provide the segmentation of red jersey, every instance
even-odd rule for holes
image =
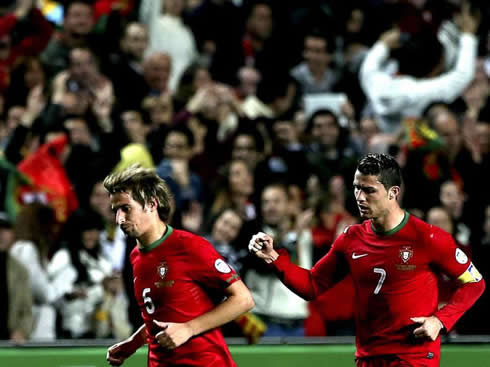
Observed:
[[[336,279],[337,272],[343,267],[352,274],[355,290],[356,312],[356,357],[362,357],[391,354],[418,353],[432,353],[438,357],[440,348],[440,337],[435,341],[414,341],[413,331],[417,325],[409,318],[423,316],[427,317],[436,314],[449,330],[455,321],[437,314],[438,298],[438,283],[436,271],[440,270],[452,278],[457,278],[472,266],[464,253],[458,248],[450,235],[439,228],[428,224],[417,218],[406,213],[401,224],[389,232],[381,234],[374,231],[370,221],[348,227],[336,240],[328,254],[317,263],[311,271],[313,282],[319,293],[332,286]]]
[[[144,320],[149,337],[149,365],[162,367],[175,365],[198,366],[237,366],[232,359],[219,327],[194,337],[174,350],[168,351],[160,347],[155,336],[161,330],[152,321],[183,323],[202,315],[215,307],[212,294],[223,297],[224,289],[239,279],[238,274],[226,264],[210,243],[200,237],[184,231],[176,230],[167,225],[167,231],[161,239],[144,249],[135,247],[130,256],[134,277],[134,292]]]

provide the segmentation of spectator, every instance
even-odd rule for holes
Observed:
[[[10,222],[7,218],[6,214],[2,212],[0,215],[0,296],[3,301],[0,306],[0,339],[9,340],[16,344],[21,344],[28,340],[32,330],[33,322],[31,285],[28,271],[25,266],[12,256],[9,251],[15,240],[15,235]]]
[[[72,218],[76,221],[71,227],[70,234],[66,247],[57,251],[49,263],[48,270],[50,277],[55,282],[61,282],[69,285],[70,291],[64,294],[63,298],[59,304],[59,311],[61,315],[61,327],[60,338],[89,338],[95,336],[94,320],[96,307],[104,300],[104,292],[103,283],[104,279],[110,276],[112,272],[110,261],[102,256],[102,250],[99,242],[100,232],[103,228],[103,220],[95,213],[80,213]]]
[[[186,20],[193,32],[200,54],[200,62],[203,66],[208,67],[215,80],[232,85],[236,83],[236,74],[237,70],[242,64],[242,55],[241,40],[243,33],[243,19],[242,8],[230,1],[212,0],[199,1],[199,5],[190,10],[186,16]]]
[[[383,144],[380,144],[378,137],[380,137],[380,130],[375,116],[366,116],[361,119],[359,125],[359,134],[361,150],[361,154],[375,153],[376,152],[381,153],[385,152],[387,147]]]
[[[41,59],[46,69],[49,78],[68,68],[71,50],[76,47],[84,47],[91,46],[94,42],[89,36],[94,26],[94,16],[92,6],[87,0],[76,0],[68,3],[65,9],[65,15],[63,21],[63,29],[53,37],[42,54]]]
[[[45,87],[46,85],[44,68],[41,63],[38,57],[26,57],[21,62],[16,64],[11,73],[11,83],[7,93],[7,99],[6,104],[7,106],[20,105],[25,106],[27,103],[29,94],[31,93],[36,86]]]
[[[250,96],[255,96],[257,92],[258,85],[261,81],[262,77],[259,71],[252,67],[248,66],[244,66],[239,69],[238,74],[239,85],[236,90],[238,97],[242,100]]]
[[[252,312],[267,324],[267,329],[264,336],[304,336],[304,321],[307,316],[307,307],[306,302],[287,289],[271,271],[258,262],[252,262],[244,280],[251,290],[256,305]],[[296,232],[288,212],[288,204],[289,200],[287,188],[280,184],[272,184],[265,187],[261,195],[262,219],[260,230],[273,236],[282,248],[286,248],[290,252],[292,257],[301,267],[311,268],[312,254],[311,242],[307,242],[300,245],[299,233]]]
[[[166,128],[173,123],[174,113],[172,98],[170,92],[165,92],[159,95],[146,97],[143,101],[142,105],[143,109],[147,112],[151,123],[152,130],[156,132],[163,128],[164,132]]]
[[[126,110],[121,115],[122,127],[124,135],[123,139],[126,144],[122,147],[120,155],[121,159],[113,170],[118,171],[128,167],[133,164],[138,163],[145,167],[150,168],[154,167],[154,161],[150,152],[147,138],[151,130],[150,123],[149,121],[143,119],[142,113],[140,111],[132,110]]]
[[[208,235],[204,236],[215,248],[218,252],[235,271],[242,275],[246,273],[245,262],[248,252],[245,247],[240,247],[240,234],[243,222],[238,212],[232,209],[227,208],[217,215],[212,225],[211,231]],[[251,312],[250,311],[222,327],[224,335],[230,337],[244,336],[248,338],[250,343],[256,343],[265,331],[266,326],[261,320],[254,316]]]
[[[95,338],[123,338],[128,337],[131,332],[132,325],[129,323],[128,316],[128,301],[126,297],[120,275],[114,273],[113,275],[105,278],[103,282],[104,290],[104,299],[102,304],[98,305],[95,315]]]
[[[56,235],[59,231],[56,223],[53,209],[40,204],[34,203],[25,206],[18,215],[14,227],[16,240],[10,250],[11,255],[28,269],[32,288],[34,327],[31,337],[32,340],[53,341],[56,337],[56,330],[55,326],[56,318],[55,305],[65,293],[70,292],[70,285],[62,282],[54,282],[50,279],[48,271],[49,254],[54,250]]]
[[[149,40],[148,29],[143,25],[136,22],[130,22],[125,28],[118,48],[109,54],[103,65],[103,72],[110,78],[114,85],[114,89],[118,104],[123,109],[140,108],[143,100],[149,93],[149,88],[144,79],[143,74],[143,65],[144,55],[148,48]]]
[[[230,87],[226,85],[217,83],[206,83],[203,87],[196,92],[186,105],[186,110],[193,114],[198,114],[201,119],[205,119],[209,125],[214,125],[218,142],[223,142],[232,135],[237,128],[239,123],[239,116],[243,115],[241,106],[237,98]]]
[[[258,190],[261,191],[263,187],[272,182],[284,182],[289,186],[293,186],[301,191],[305,189],[306,183],[309,176],[310,170],[309,164],[306,157],[306,149],[300,141],[299,132],[291,116],[285,115],[277,119],[272,122],[272,151],[257,166],[255,175],[262,178],[257,184]]]
[[[159,95],[170,91],[169,84],[169,80],[172,67],[172,59],[167,53],[155,52],[145,57],[143,64],[143,75],[146,82],[150,89],[150,95]]]
[[[100,242],[102,251],[106,259],[110,260],[112,267],[112,271],[117,273],[123,271],[126,250],[126,242],[124,234],[116,225],[114,216],[111,209],[109,197],[103,186],[102,180],[96,180],[92,187],[91,195],[89,199],[90,209],[98,214],[103,219],[104,227],[100,232]]]
[[[283,42],[285,38],[283,33],[279,38],[280,31],[285,32],[285,30],[280,30],[280,24],[277,18],[277,9],[273,9],[270,2],[264,1],[255,1],[250,6],[245,23],[245,32],[242,39],[242,65],[253,67],[259,71],[262,75],[266,75],[272,72],[286,72],[290,66],[290,55],[286,52],[286,48]]]
[[[304,61],[291,70],[291,74],[297,80],[301,87],[303,94],[326,93],[332,91],[338,82],[340,77],[339,71],[332,67],[332,52],[334,40],[330,39],[319,31],[313,31],[306,35],[304,39],[303,57]]]
[[[417,54],[402,56],[399,72],[407,75],[395,76],[383,69],[383,64],[388,58],[390,50],[400,47],[400,30],[395,28],[384,33],[368,53],[362,65],[360,73],[361,85],[371,104],[379,120],[380,126],[383,132],[393,133],[399,128],[402,118],[406,116],[419,117],[423,111],[431,102],[443,100],[448,103],[452,102],[460,95],[473,79],[475,68],[477,43],[474,35],[478,26],[478,19],[465,8],[462,13],[462,32],[457,62],[453,69],[441,74],[442,68],[442,47],[436,38],[427,37],[418,39],[419,44],[415,44],[409,51],[422,50]]]
[[[12,13],[0,14],[0,95],[5,92],[9,84],[11,67],[15,65],[21,57],[32,56],[38,56],[48,44],[54,29],[37,8],[33,8],[33,4],[32,0],[20,0],[16,2],[16,7]],[[14,33],[16,37],[13,39]]]
[[[111,132],[113,128],[111,117],[112,108],[114,103],[114,91],[112,83],[109,79],[100,72],[95,56],[91,50],[87,48],[75,48],[70,51],[70,68],[58,74],[55,78],[54,83],[55,89],[53,93],[64,95],[68,90],[76,94],[87,95],[91,101],[92,110],[97,119],[97,122],[102,130],[106,132]]]
[[[350,178],[354,171],[359,155],[359,150],[351,138],[348,130],[340,126],[337,116],[330,110],[321,109],[315,112],[310,118],[306,131],[311,134],[312,141],[309,148],[310,150],[307,156],[309,162],[312,168],[312,172],[318,176],[320,182],[329,182],[330,178],[336,175],[340,175],[344,178],[344,182],[351,182]]]
[[[121,113],[121,119],[126,138],[129,143],[136,143],[145,146],[147,145],[147,136],[150,131],[150,126],[148,121],[144,119],[141,112],[137,110],[131,110],[127,109]]]
[[[200,177],[189,170],[189,162],[193,154],[194,138],[191,130],[183,125],[169,129],[164,139],[163,146],[164,158],[159,164],[157,168],[157,174],[165,180],[173,195],[175,202],[175,208],[178,210],[187,209],[193,202],[201,206],[204,198],[203,187]]]
[[[225,209],[220,213],[219,213],[212,225],[211,231],[208,235],[204,236],[215,248],[218,252],[235,271],[242,274],[244,257],[245,258],[248,254],[246,247],[240,248],[238,243],[236,241],[239,237],[240,232],[243,224],[242,219],[238,213],[232,209]]]
[[[226,208],[232,208],[238,212],[245,223],[249,223],[256,219],[256,209],[253,202],[254,184],[254,175],[247,162],[239,159],[233,159],[225,168],[224,181],[215,191],[214,199],[211,204],[208,215],[214,216]]]
[[[141,22],[147,25],[149,29],[150,39],[150,44],[148,53],[159,52],[165,52],[171,57],[172,63],[172,69],[170,73],[169,86],[169,90],[175,92],[180,79],[185,69],[196,60],[198,55],[193,34],[189,28],[182,21],[182,15],[185,5],[185,0],[141,0],[140,17]]]
[[[408,152],[408,156],[404,169],[404,174],[407,180],[407,187],[403,200],[412,207],[417,207],[425,211],[429,208],[438,204],[437,200],[440,187],[444,181],[451,180],[457,182],[459,189],[466,194],[471,193],[483,192],[482,182],[478,178],[479,173],[482,168],[481,163],[474,160],[472,152],[475,146],[467,144],[463,138],[461,123],[457,116],[446,108],[434,113],[428,124],[442,139],[442,149],[416,150]],[[467,202],[468,212],[477,215],[481,215],[483,209],[475,196]],[[423,185],[425,191],[416,190],[409,182],[416,182]]]
[[[441,185],[439,198],[442,206],[449,214],[454,228],[454,230],[448,231],[445,227],[444,229],[453,235],[453,236],[458,243],[464,246],[470,246],[471,230],[465,222],[464,211],[464,206],[466,199],[465,195],[455,181],[446,181]]]
[[[299,87],[295,79],[287,74],[283,74],[277,71],[272,71],[268,74],[262,74],[264,77],[258,85],[256,96],[252,95],[248,96],[242,103],[241,107],[246,117],[250,119],[255,119],[263,117],[268,118],[275,118],[282,115],[292,113],[298,108],[300,94]]]
[[[265,146],[264,138],[257,129],[248,127],[241,127],[236,131],[235,135],[232,139],[232,148],[231,155],[232,159],[237,159],[245,161],[254,170],[259,162],[263,159],[263,157]]]
[[[186,106],[189,101],[196,93],[199,89],[204,88],[214,83],[208,68],[205,66],[195,63],[188,67],[182,74],[176,91],[174,96],[176,101],[175,101],[177,106],[176,110],[179,111]]]
[[[1,146],[4,150],[8,144],[14,131],[21,123],[22,118],[25,112],[26,112],[24,107],[19,105],[14,105],[9,108],[7,112],[6,121],[4,122],[4,126],[5,132],[4,130],[5,138],[1,142]]]

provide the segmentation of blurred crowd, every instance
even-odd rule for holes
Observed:
[[[173,192],[174,208],[170,225],[205,236],[241,275],[257,303],[253,311],[224,327],[226,336],[244,336],[254,343],[262,336],[353,335],[352,315],[356,307],[349,277],[309,304],[290,292],[266,267],[247,254],[249,236],[260,230],[274,236],[277,246],[286,248],[298,265],[308,268],[326,253],[340,231],[359,220],[351,185],[358,158],[371,151],[395,155],[403,170],[405,184],[401,201],[410,213],[449,231],[486,277],[490,275],[490,202],[487,192],[490,154],[490,6],[487,1],[437,0],[312,0],[299,2],[286,0],[9,0],[0,5],[0,338],[18,343],[59,338],[124,338],[142,323],[133,295],[129,254],[135,244],[118,229],[102,181],[107,174],[135,163],[155,168]],[[460,322],[454,334],[490,334],[488,292]],[[441,273],[441,305],[452,285]]]

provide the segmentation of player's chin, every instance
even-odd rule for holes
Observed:
[[[126,236],[129,237],[136,237],[134,232],[135,231],[131,229],[133,228],[128,227],[121,227],[121,229]]]
[[[372,215],[370,211],[366,209],[363,209],[359,208],[359,214],[361,218],[367,219],[371,219],[372,217]]]

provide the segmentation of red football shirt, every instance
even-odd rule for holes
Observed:
[[[219,328],[210,330],[191,339],[171,352],[161,348],[154,336],[161,330],[152,321],[183,323],[202,315],[215,307],[212,295],[224,296],[224,289],[239,279],[238,274],[224,262],[223,258],[216,252],[212,245],[203,238],[184,231],[176,230],[167,225],[167,231],[161,239],[144,249],[135,247],[131,254],[131,263],[133,267],[135,296],[141,311],[149,336],[149,366],[158,366],[182,365],[191,366],[236,366],[232,358]]]
[[[403,222],[391,231],[382,234],[374,232],[370,221],[348,227],[336,240],[328,254],[315,265],[311,272],[313,281],[319,293],[328,288],[337,280],[339,270],[343,268],[352,274],[355,289],[356,311],[356,335],[357,357],[392,354],[431,352],[438,356],[440,347],[440,337],[435,341],[415,341],[412,335],[416,325],[409,318],[421,316],[431,316],[437,311],[438,301],[437,274],[439,270],[453,278],[457,278],[467,270],[470,265],[468,258],[456,245],[451,236],[439,228],[428,224],[406,213]]]

